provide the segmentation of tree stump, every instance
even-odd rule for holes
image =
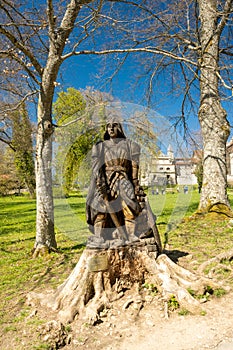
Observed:
[[[64,323],[71,323],[76,317],[80,317],[90,324],[95,324],[99,318],[100,312],[111,307],[113,302],[124,296],[126,291],[136,287],[138,292],[138,297],[140,297],[140,287],[147,281],[155,285],[166,303],[173,295],[181,307],[192,313],[196,313],[201,311],[201,303],[188,292],[189,287],[196,294],[202,294],[207,287],[217,288],[216,284],[210,279],[202,277],[191,272],[174,263],[165,253],[158,256],[158,252],[150,252],[147,246],[134,245],[128,246],[120,247],[113,249],[85,249],[79,261],[67,280],[54,291],[50,293],[42,294],[31,293],[28,295],[29,303],[34,299],[38,300],[42,306],[50,308],[58,313],[59,320]]]

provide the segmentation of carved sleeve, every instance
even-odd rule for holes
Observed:
[[[107,187],[105,173],[104,155],[103,152],[103,142],[100,142],[93,147],[92,152],[92,174],[95,180],[96,186],[99,193],[103,195],[106,195],[107,191]]]
[[[131,142],[131,153],[132,171],[132,179],[135,186],[138,185],[138,177],[139,165],[140,151],[140,147],[137,143],[133,142]]]

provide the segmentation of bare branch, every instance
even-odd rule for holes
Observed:
[[[233,5],[233,1],[231,0],[226,0],[224,8],[222,15],[221,20],[218,25],[217,30],[217,31],[220,36],[225,26],[229,16],[232,10]]]
[[[229,90],[231,90],[233,96],[233,86],[231,85],[232,86],[227,85],[221,75],[217,72],[216,73],[216,74],[224,87]]]
[[[16,149],[12,146],[12,142],[10,141],[8,141],[0,136],[0,141],[6,144],[14,151],[16,151]]]
[[[174,59],[178,61],[186,62],[194,66],[198,66],[198,65],[195,61],[191,61],[191,60],[174,54],[174,53],[160,49],[158,49],[151,47],[146,47],[142,48],[134,48],[118,49],[102,50],[98,51],[94,50],[86,50],[76,51],[63,56],[62,59],[64,60],[74,55],[103,55],[117,53],[129,53],[144,52],[151,53],[159,55],[163,55],[170,58]]]
[[[18,34],[20,39],[23,40],[22,36],[18,27],[14,22],[14,20],[10,13],[9,12],[4,6],[0,5],[0,7],[7,15],[11,20],[12,23],[10,24],[13,25],[16,30]],[[6,1],[2,1],[4,2],[12,9],[15,11],[15,10],[12,5],[8,2]],[[18,11],[17,13],[19,14]]]
[[[21,105],[23,105],[26,100],[30,97],[37,94],[38,92],[39,91],[35,91],[27,94],[23,97],[22,98],[19,102],[20,103],[17,103],[13,108],[12,106],[8,109],[4,109],[5,114],[7,112],[17,111]],[[0,113],[2,113],[1,111],[0,109]]]
[[[38,73],[41,77],[42,70],[42,68],[41,66],[33,54],[26,46],[19,42],[15,36],[13,34],[6,30],[1,26],[0,27],[0,33],[1,33],[10,40],[10,41],[14,46],[20,50],[28,57]]]
[[[48,0],[47,3],[47,11],[49,27],[49,35],[54,34],[55,23],[56,19],[54,15],[53,5],[53,1],[52,0]]]
[[[229,48],[227,49],[222,49],[221,48],[220,53],[222,53],[228,56],[233,56],[233,52],[232,52],[228,50],[233,48]]]
[[[54,127],[63,128],[73,124],[77,122],[78,121],[83,119],[85,115],[83,115],[67,123],[62,125],[58,125],[53,123],[53,125]]]
[[[34,80],[36,84],[38,84],[40,83],[33,72],[28,68],[32,65],[31,63],[29,64],[23,61],[23,60],[13,49],[3,53],[1,51],[0,53],[0,57],[3,56],[10,58],[15,61],[20,65],[22,69],[24,69],[27,74]]]

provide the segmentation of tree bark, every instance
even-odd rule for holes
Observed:
[[[52,42],[47,63],[42,75],[42,81],[38,103],[37,118],[38,122],[37,135],[36,164],[36,190],[37,208],[36,231],[36,238],[33,256],[35,257],[39,254],[44,254],[52,250],[56,250],[57,246],[54,229],[54,209],[52,183],[52,135],[54,130],[52,122],[52,104],[56,79],[62,60],[55,44]]]
[[[36,161],[36,192],[37,208],[36,231],[36,239],[34,247],[34,257],[38,255],[42,251],[47,251],[57,248],[54,229],[54,209],[52,187],[52,138],[51,136],[53,131],[51,117],[51,108],[46,108],[46,102],[40,94],[38,105],[38,123],[37,138]]]
[[[227,194],[227,178],[226,155],[226,144],[230,131],[229,122],[228,124],[226,112],[221,105],[218,87],[219,81],[218,77],[219,67],[219,43],[221,32],[218,28],[218,17],[217,4],[216,0],[199,0],[199,4],[201,25],[200,39],[201,43],[200,70],[200,102],[199,117],[203,138],[203,180],[201,197],[199,207],[199,211],[208,211],[212,206],[222,204],[228,211],[229,205]]]

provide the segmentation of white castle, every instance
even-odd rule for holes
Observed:
[[[166,154],[159,152],[158,156],[150,157],[148,162],[148,158],[144,159],[142,156],[141,163],[140,180],[142,185],[147,186],[156,186],[160,187],[162,186],[166,187],[170,185],[197,185],[197,178],[195,172],[197,164],[201,159],[201,153],[194,152],[192,158],[178,158],[174,157],[174,153],[171,146],[169,144]]]
[[[197,185],[197,178],[195,174],[196,169],[197,165],[201,162],[202,156],[202,150],[198,150],[194,151],[192,157],[188,158],[174,157],[174,153],[171,146],[169,144],[166,154],[160,152],[158,156],[150,157],[148,162],[148,157],[145,159],[141,158],[141,167],[140,176],[141,184],[145,186],[162,186],[166,187],[170,185]],[[227,170],[227,180],[229,185],[233,186],[233,138],[226,144]]]

